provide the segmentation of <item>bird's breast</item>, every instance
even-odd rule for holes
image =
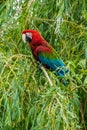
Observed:
[[[35,46],[32,44],[30,44],[30,47],[33,55],[36,60],[38,60],[38,58],[36,50],[37,46]]]

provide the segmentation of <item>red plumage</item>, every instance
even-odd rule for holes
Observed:
[[[25,30],[21,33],[23,34],[30,33],[34,34],[32,36],[32,41],[30,43],[30,47],[35,58],[36,59],[38,60],[38,52],[44,52],[51,53],[52,52],[52,48],[48,43],[41,35],[38,31],[34,30]]]

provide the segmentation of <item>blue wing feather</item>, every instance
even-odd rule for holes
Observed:
[[[37,47],[36,51],[38,54],[38,60],[44,65],[48,68],[49,68],[54,71],[55,71],[56,75],[58,75],[62,77],[67,73],[68,73],[68,71],[66,67],[65,66],[65,65],[61,59],[56,56],[58,56],[56,52],[52,47],[48,46],[40,46],[38,47]],[[64,85],[66,85],[66,81],[63,77],[62,79],[62,83],[63,81]]]
[[[56,74],[60,76],[64,76],[68,71],[65,66],[65,65],[61,59],[53,59],[39,55],[38,57],[41,63],[46,66],[55,71]]]

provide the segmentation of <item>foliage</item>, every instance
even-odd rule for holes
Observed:
[[[86,0],[76,1],[72,0],[32,0],[28,1],[28,0],[24,1],[18,0],[4,0],[0,2],[0,35],[0,97],[0,130],[61,130],[77,130],[82,129],[87,130],[87,4]],[[46,78],[43,73],[39,68],[34,59],[29,48],[28,44],[24,44],[21,38],[21,32],[25,29],[35,29],[41,32],[44,38],[57,50],[58,54],[63,59],[67,66],[70,72],[66,79],[68,80],[68,84],[66,87],[58,81],[59,77],[55,76],[53,72],[46,70],[50,77],[53,83],[53,87],[50,86]]]

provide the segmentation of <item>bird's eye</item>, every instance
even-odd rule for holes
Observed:
[[[26,40],[27,42],[31,42],[32,40],[32,33],[26,33]]]

